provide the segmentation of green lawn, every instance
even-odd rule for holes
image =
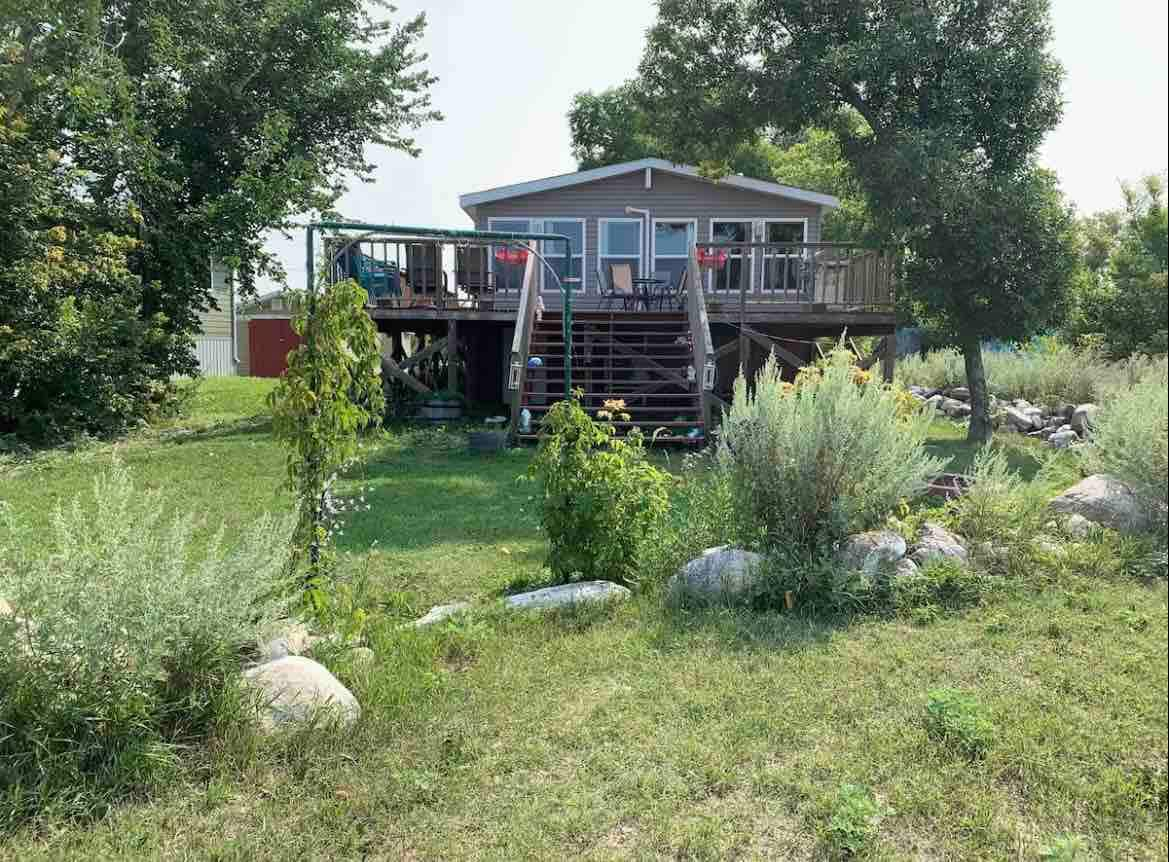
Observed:
[[[0,859],[39,859],[786,859],[830,858],[822,835],[842,783],[862,784],[887,808],[871,859],[1039,859],[1040,849],[1062,835],[1083,835],[1095,859],[1169,859],[1166,835],[1167,621],[1165,585],[1070,577],[1059,586],[916,627],[900,620],[861,620],[846,626],[813,623],[778,614],[670,611],[650,592],[616,609],[521,617],[491,614],[421,632],[400,629],[399,622],[439,601],[490,596],[510,585],[540,580],[544,544],[525,505],[530,489],[518,480],[531,455],[471,456],[447,435],[397,432],[380,445],[345,488],[365,491],[373,509],[353,519],[341,540],[349,570],[370,579],[382,610],[368,638],[378,658],[371,670],[335,667],[364,705],[364,720],[343,735],[322,729],[254,750],[226,740],[221,753],[149,802],[128,804],[97,823],[57,823],[39,832],[0,837]],[[207,381],[195,399],[192,417],[130,441],[0,466],[0,497],[35,519],[45,519],[54,501],[75,495],[115,455],[174,504],[203,512],[207,525],[241,529],[261,511],[290,505],[281,485],[283,456],[254,415],[262,409],[262,387],[251,382]],[[996,733],[985,759],[971,761],[928,738],[922,721],[929,690],[945,685],[969,691],[988,709]],[[931,445],[968,463],[971,454],[951,426],[939,425]],[[1028,447],[1012,453],[1020,469],[1034,470]]]

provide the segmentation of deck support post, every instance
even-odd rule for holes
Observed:
[[[883,381],[888,384],[892,383],[894,379],[895,364],[896,356],[896,336],[893,332],[884,337],[881,358],[881,372]]]
[[[457,365],[458,349],[458,334],[457,319],[449,318],[447,322],[447,334],[445,351],[447,360],[447,389],[451,392],[457,391],[458,385]]]

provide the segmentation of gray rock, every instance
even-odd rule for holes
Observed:
[[[1075,410],[1075,405],[1065,403],[1057,406],[1053,411],[1053,415],[1059,417],[1065,422],[1069,421]]]
[[[911,558],[905,557],[897,561],[892,578],[895,582],[914,578],[920,576],[920,570],[917,564]]]
[[[414,621],[411,625],[419,628],[428,626],[442,621],[468,610],[472,607],[471,603],[463,601],[457,601],[451,603],[435,606],[430,609],[424,616]]]
[[[1080,514],[1071,514],[1063,521],[1063,528],[1067,535],[1077,539],[1084,539],[1089,535],[1093,527],[1092,522]]]
[[[921,566],[932,560],[948,558],[965,564],[968,560],[969,554],[962,540],[957,536],[940,525],[933,522],[925,522],[910,558]]]
[[[1057,430],[1060,431],[1069,431],[1074,430],[1070,424],[1061,424]]]
[[[361,708],[353,694],[323,666],[310,659],[298,656],[289,656],[251,668],[244,672],[244,684],[256,693],[260,700],[260,728],[270,731],[284,724],[309,721],[321,711],[326,711],[347,726],[360,717]]]
[[[968,387],[954,387],[947,393],[950,398],[966,402],[970,400],[970,392]]]
[[[1058,449],[1064,449],[1079,441],[1079,437],[1074,430],[1068,430],[1064,431],[1057,431],[1049,436],[1048,441],[1051,446]]]
[[[504,599],[504,606],[510,609],[543,609],[569,606],[589,602],[599,602],[618,601],[627,599],[631,594],[627,588],[607,581],[587,581],[550,587],[510,596]]]
[[[1032,407],[1031,403],[1023,399],[1014,399],[1011,403],[1016,409],[1023,410],[1027,409]]]
[[[972,409],[970,405],[961,401],[954,399],[946,399],[943,403],[941,409],[948,416],[955,419],[967,417],[971,415]]]
[[[1071,417],[1070,422],[1072,429],[1082,436],[1086,436],[1090,428],[1094,423],[1099,410],[1098,406],[1092,403],[1084,403],[1076,407]]]
[[[882,562],[895,562],[903,558],[908,550],[905,540],[898,534],[888,530],[876,530],[850,536],[843,542],[838,552],[838,560],[848,570],[856,570],[868,575],[876,574]]]
[[[1021,432],[1027,432],[1035,430],[1039,430],[1042,426],[1042,420],[1037,425],[1035,415],[1027,410],[1012,406],[1006,408],[1006,422],[1012,427]]]
[[[940,409],[942,403],[946,400],[944,396],[938,393],[936,393],[926,398],[926,405],[933,405],[936,409]]]
[[[1125,532],[1140,532],[1148,527],[1149,517],[1129,488],[1117,479],[1100,473],[1084,479],[1052,500],[1049,505],[1052,510],[1067,515],[1079,515],[1088,521]]]
[[[988,541],[984,541],[975,546],[974,551],[976,556],[997,566],[1005,566],[1009,561],[1009,551],[1005,548],[994,544]]]
[[[1033,539],[1034,547],[1040,552],[1049,556],[1060,556],[1064,554],[1065,548],[1058,542],[1050,537],[1041,535]]]
[[[701,556],[686,563],[669,581],[669,594],[676,599],[684,596],[706,600],[725,600],[743,597],[756,585],[763,569],[764,559],[760,554],[727,546],[706,549]]]

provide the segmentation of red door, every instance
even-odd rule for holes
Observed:
[[[280,377],[286,369],[286,358],[288,353],[302,343],[302,339],[292,331],[290,319],[268,319],[262,318],[249,320],[249,349],[250,375],[256,377]]]

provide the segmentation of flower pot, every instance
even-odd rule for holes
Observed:
[[[469,450],[474,453],[493,452],[500,451],[506,448],[508,436],[506,431],[492,431],[472,431],[468,436]]]

